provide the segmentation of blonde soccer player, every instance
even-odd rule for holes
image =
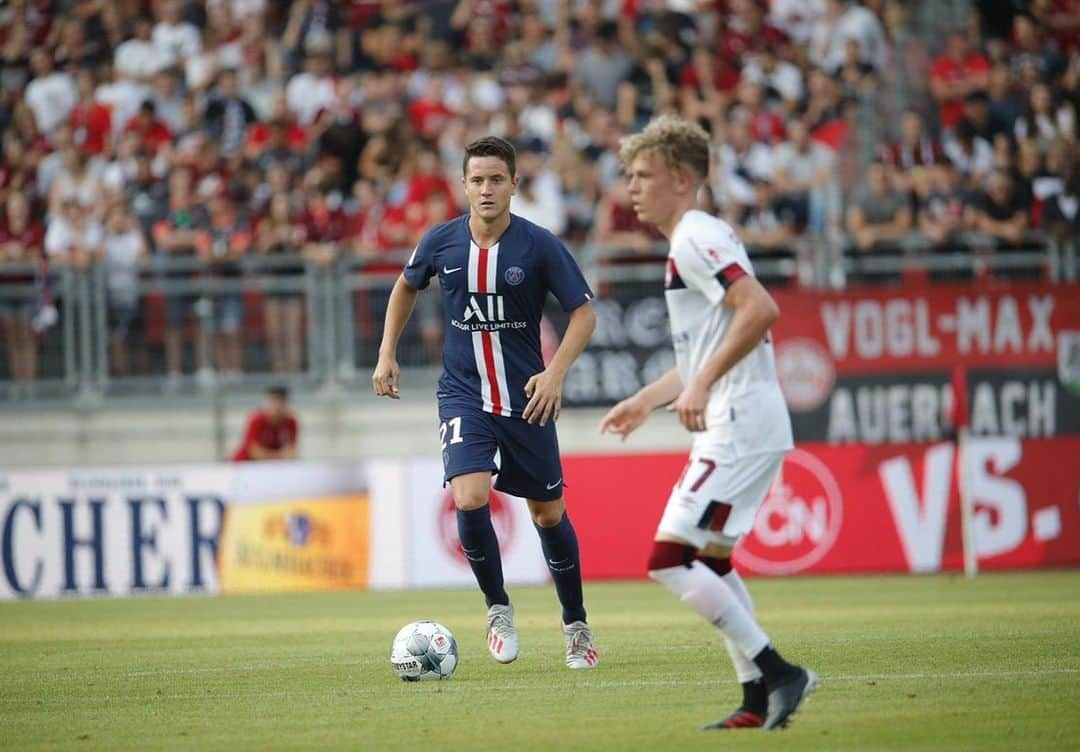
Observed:
[[[628,175],[631,203],[639,219],[655,226],[671,242],[664,283],[677,367],[613,407],[601,421],[601,430],[627,438],[658,407],[666,405],[693,436],[689,462],[673,488],[658,527],[648,565],[650,575],[721,631],[744,692],[739,709],[705,729],[783,728],[818,682],[814,672],[783,659],[755,618],[751,595],[730,560],[738,539],[751,530],[755,516],[793,443],[790,420],[777,379],[769,330],[779,315],[777,304],[757,280],[743,244],[728,224],[696,208],[697,193],[707,177],[709,164],[709,137],[698,125],[670,116],[659,117],[621,143],[620,158]]]

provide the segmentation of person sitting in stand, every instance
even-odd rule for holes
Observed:
[[[298,434],[298,422],[295,416],[288,408],[288,389],[282,386],[273,386],[266,391],[266,399],[262,408],[253,412],[249,417],[241,444],[233,454],[232,461],[288,460],[297,458]]]

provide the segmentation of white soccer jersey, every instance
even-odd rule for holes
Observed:
[[[672,233],[665,283],[665,293],[677,365],[683,385],[688,384],[718,348],[733,319],[734,309],[722,304],[727,288],[742,276],[754,274],[745,248],[730,225],[704,212],[693,210],[684,214]],[[706,413],[707,431],[695,439],[729,445],[733,458],[761,452],[789,450],[793,445],[790,419],[776,374],[773,347],[768,336],[713,385]]]

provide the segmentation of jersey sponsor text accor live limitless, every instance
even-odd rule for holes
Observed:
[[[553,293],[565,311],[571,311],[591,300],[593,296],[575,260],[565,246],[550,231],[512,214],[510,224],[494,245],[482,248],[471,238],[467,214],[430,229],[419,242],[404,270],[405,281],[417,289],[425,289],[434,275],[440,278],[445,316],[444,371],[439,381],[439,400],[444,404],[457,402],[464,406],[480,405],[484,411],[497,415],[519,417],[527,402],[524,391],[527,380],[544,369],[540,340],[542,310],[548,293]]]

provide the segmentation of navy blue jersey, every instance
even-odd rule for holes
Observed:
[[[568,312],[591,300],[593,296],[575,260],[565,246],[548,230],[513,214],[509,226],[493,247],[481,249],[471,237],[467,214],[432,228],[424,235],[403,271],[407,283],[418,289],[426,288],[432,276],[439,274],[446,318],[443,357],[444,371],[439,381],[439,400],[479,406],[485,411],[497,415],[519,417],[527,402],[524,391],[527,380],[544,369],[540,339],[541,314],[549,291]]]

